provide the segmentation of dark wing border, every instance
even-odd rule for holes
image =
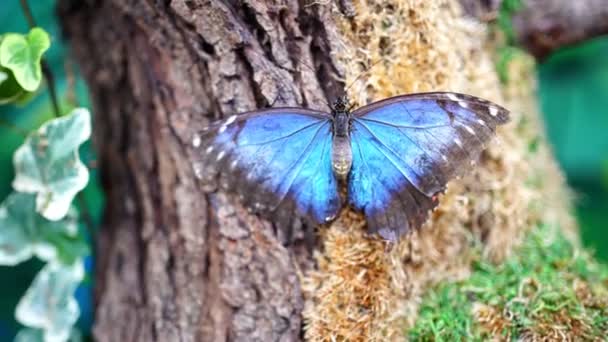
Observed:
[[[497,124],[503,124],[509,121],[509,110],[497,104],[479,97],[461,93],[453,92],[424,92],[410,94],[400,95],[384,99],[358,108],[351,113],[354,117],[363,117],[369,113],[383,106],[404,101],[421,100],[437,100],[440,106],[442,102],[452,102],[454,103],[463,102],[467,104],[467,109],[470,109],[479,115],[485,114],[484,119],[491,118]]]

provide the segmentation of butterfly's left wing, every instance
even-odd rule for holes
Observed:
[[[198,136],[194,143],[199,148],[196,166],[198,175],[208,183],[215,184],[219,183],[229,190],[238,193],[249,208],[272,219],[281,226],[287,226],[293,219],[295,214],[313,224],[320,224],[334,218],[341,207],[337,180],[331,170],[331,123],[329,114],[300,108],[273,108],[233,116],[221,122],[212,125]]]
[[[394,97],[360,108],[352,113],[352,129],[351,134],[353,161],[348,188],[350,205],[365,213],[369,233],[377,233],[387,240],[395,240],[408,231],[422,225],[427,219],[429,210],[437,206],[436,195],[444,190],[449,180],[465,171],[467,165],[477,158],[484,145],[494,135],[495,127],[508,121],[508,111],[502,107],[476,97],[454,93],[435,92],[415,94]]]

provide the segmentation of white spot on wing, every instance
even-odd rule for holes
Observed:
[[[443,154],[441,156],[444,161],[447,162],[448,162],[448,158]]]
[[[465,125],[463,124],[462,126],[469,134],[474,135],[475,135],[475,133],[473,129],[467,125]]]
[[[454,144],[455,143],[460,147],[464,146],[462,144],[462,142],[459,138],[455,138],[454,140]]]
[[[199,163],[194,163],[193,167],[195,175],[197,178],[202,179],[202,165]]]
[[[229,117],[226,121],[224,125],[227,126],[231,124],[235,121],[237,117],[236,115],[233,115]]]
[[[477,122],[480,124],[485,126],[486,125],[485,121],[481,120],[482,119],[477,119]]]
[[[205,150],[205,154],[209,154],[213,151],[214,147],[212,145],[210,146]]]
[[[225,151],[220,151],[220,152],[217,156],[216,161],[220,161],[225,155]]]
[[[457,97],[455,94],[449,93],[447,95],[448,99],[449,99],[453,101],[459,101],[458,95]]]
[[[218,133],[223,133],[228,127],[231,124],[235,121],[237,117],[236,115],[232,115],[221,125],[218,131]]]
[[[193,147],[199,147],[201,143],[201,137],[197,134],[195,134],[193,138],[192,143]]]
[[[234,170],[236,168],[237,164],[237,160],[233,160],[230,164],[230,166],[229,166],[231,170]]]
[[[489,110],[490,115],[495,116],[498,114],[498,109],[496,107],[492,106],[491,107],[490,105]]]
[[[461,107],[465,108],[469,108],[469,107],[468,103],[467,103],[463,101],[459,101],[458,104]]]

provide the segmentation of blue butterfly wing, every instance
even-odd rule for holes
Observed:
[[[351,139],[353,161],[348,188],[350,205],[364,212],[370,233],[377,233],[386,239],[393,241],[410,230],[419,227],[426,221],[429,211],[437,205],[436,195],[442,192],[450,179],[463,173],[468,165],[477,158],[487,142],[494,134],[496,126],[508,122],[508,111],[502,107],[476,97],[462,94],[437,92],[416,94],[394,97],[360,108],[353,113]]]
[[[262,214],[267,214],[279,224],[289,224],[293,218],[294,211],[314,225],[333,219],[341,208],[341,201],[338,190],[338,183],[331,169],[331,116],[321,112],[296,108],[276,108],[237,115],[213,125],[202,134],[196,144],[200,146],[198,174],[205,180],[211,183],[219,183],[229,190],[239,193],[247,206]]]

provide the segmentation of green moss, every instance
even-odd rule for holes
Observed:
[[[516,36],[515,31],[513,27],[512,21],[512,17],[519,11],[524,8],[521,0],[503,0],[499,8],[497,20],[497,25],[505,35],[507,40],[507,43],[513,45],[516,40]]]
[[[501,337],[505,339],[516,339],[524,337],[556,337],[565,334],[573,340],[602,338],[608,330],[608,267],[593,260],[590,255],[576,248],[553,227],[543,226],[532,231],[515,254],[499,266],[492,264],[480,257],[474,262],[472,274],[466,281],[441,285],[430,291],[423,301],[416,325],[408,332],[410,340],[435,341],[484,340],[490,337]]]
[[[506,0],[501,3],[499,8],[497,17],[493,27],[502,37],[502,43],[496,47],[496,56],[495,58],[496,70],[502,83],[504,84],[509,82],[509,64],[514,60],[527,54],[517,46],[517,41],[511,18],[524,7],[521,0]]]
[[[507,45],[496,48],[496,59],[495,63],[497,72],[501,83],[505,84],[509,82],[510,78],[509,76],[510,72],[509,67],[510,63],[519,58],[527,58],[527,55],[525,51],[515,46],[510,45]]]

